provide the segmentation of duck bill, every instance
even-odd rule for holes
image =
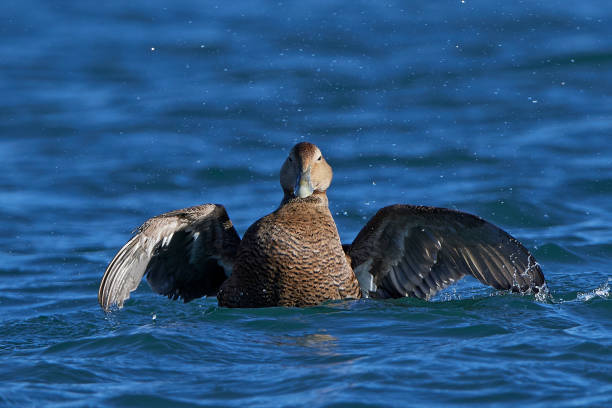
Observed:
[[[314,190],[311,184],[310,171],[309,167],[307,170],[298,175],[295,185],[294,191],[294,195],[297,197],[304,198],[309,196],[313,194]]]

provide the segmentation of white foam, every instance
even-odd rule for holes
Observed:
[[[579,292],[577,295],[577,300],[586,302],[594,298],[598,297],[606,299],[610,296],[610,283],[611,279],[609,277],[606,282],[597,288],[591,291],[584,293]]]

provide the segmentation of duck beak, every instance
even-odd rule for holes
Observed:
[[[314,190],[311,184],[310,171],[310,166],[307,169],[297,176],[295,185],[294,190],[294,195],[298,197],[303,198],[307,197],[313,194]]]

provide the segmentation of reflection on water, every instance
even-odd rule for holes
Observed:
[[[279,346],[298,346],[307,348],[311,351],[319,355],[335,356],[340,355],[336,352],[338,339],[335,337],[328,334],[320,333],[314,333],[312,334],[305,334],[301,336],[285,336],[277,337],[272,340],[272,343]]]

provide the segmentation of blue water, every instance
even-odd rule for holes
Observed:
[[[0,17],[0,406],[330,406],[524,406],[612,407],[612,111],[612,5],[608,0],[558,1],[391,1],[233,2],[132,0],[128,2],[4,1]],[[436,205],[474,212],[508,230],[534,252],[546,275],[551,295],[540,298],[499,293],[471,279],[449,288],[429,303],[415,299],[342,301],[305,309],[280,308],[234,310],[219,308],[214,297],[183,304],[155,295],[144,283],[120,311],[106,316],[97,305],[97,288],[107,263],[140,223],[161,212],[207,202],[224,203],[239,233],[280,203],[279,167],[293,144],[304,139],[319,144],[336,174],[328,196],[342,239],[349,243],[378,208],[393,203]]]

